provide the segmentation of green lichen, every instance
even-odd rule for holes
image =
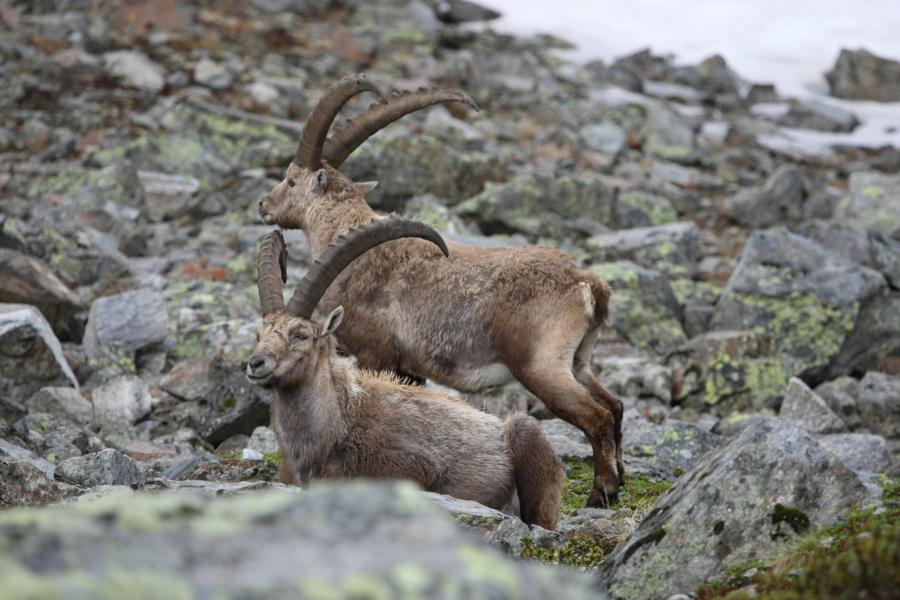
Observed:
[[[862,195],[870,199],[878,199],[885,195],[886,193],[885,189],[880,186],[870,184],[863,187],[861,191]]]
[[[502,557],[493,550],[472,544],[461,547],[459,551],[459,559],[463,566],[463,571],[471,581],[493,584],[502,591],[506,597],[515,597],[520,594],[522,583],[515,570]]]
[[[627,211],[633,211],[646,216],[646,223],[641,224],[645,226],[653,226],[676,222],[678,218],[677,212],[668,199],[660,196],[640,191],[628,191],[622,193],[616,201],[620,212]]]

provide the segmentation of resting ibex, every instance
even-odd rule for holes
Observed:
[[[446,260],[436,248],[419,240],[401,240],[367,253],[338,278],[324,299],[326,310],[343,304],[349,323],[338,335],[341,345],[356,356],[361,367],[428,379],[470,393],[517,379],[555,414],[584,431],[593,448],[594,488],[587,505],[603,507],[616,500],[624,472],[622,461],[622,402],[605,390],[591,372],[591,356],[600,328],[607,318],[610,289],[598,276],[580,270],[566,254],[546,247],[478,248],[455,244]],[[336,170],[351,152],[377,131],[406,114],[437,103],[457,101],[476,106],[465,93],[455,90],[422,91],[398,96],[374,106],[325,142],[326,134],[337,113],[350,98],[366,90],[385,95],[365,76],[350,76],[331,86],[310,115],[284,179],[259,202],[259,210],[264,223],[305,230],[313,257],[321,254],[340,234],[378,218],[354,183]]]
[[[509,504],[516,491],[522,520],[550,529],[556,526],[564,473],[560,462],[536,421],[526,415],[513,416],[504,422],[449,396],[400,382],[392,375],[356,369],[348,358],[338,356],[333,335],[345,314],[338,305],[321,324],[311,320],[314,309],[329,285],[353,259],[380,243],[402,237],[421,237],[437,245],[444,254],[448,250],[435,230],[415,221],[393,218],[356,228],[325,250],[298,286],[286,307],[283,302],[282,289],[286,252],[280,231],[267,235],[261,244],[258,266],[258,287],[263,316],[257,343],[246,367],[250,382],[275,389],[272,422],[283,459],[279,476],[283,483],[303,484],[311,479],[363,477],[412,479],[428,490],[476,501],[499,510]]]

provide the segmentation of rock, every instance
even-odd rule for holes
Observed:
[[[22,404],[36,392],[46,386],[71,384],[77,390],[78,382],[66,360],[61,346],[48,323],[36,307],[18,304],[0,304],[0,399],[16,401]]]
[[[604,356],[599,353],[595,353],[595,362],[600,367],[599,376],[604,386],[612,393],[622,397],[656,398],[667,404],[671,401],[673,384],[671,368],[659,364],[648,356]]]
[[[172,175],[155,171],[145,170],[138,170],[137,175],[139,184],[143,193],[143,201],[142,214],[152,222],[158,222],[176,219],[184,216],[196,208],[197,200],[197,193],[201,187],[201,183],[193,177],[178,175]]]
[[[77,389],[65,387],[45,387],[36,392],[27,402],[26,406],[29,413],[46,413],[63,415],[83,424],[87,424],[93,421],[93,408],[90,402],[85,399]]]
[[[501,13],[473,2],[466,0],[437,0],[435,3],[435,11],[439,19],[444,23],[453,24],[472,22],[488,21],[496,19],[500,17]]]
[[[268,427],[262,426],[255,428],[252,433],[247,447],[256,451],[263,455],[275,453],[279,451],[277,442],[274,431]]]
[[[92,303],[88,318],[84,341],[85,350],[88,356],[95,357],[107,354],[131,356],[137,351],[166,340],[168,328],[168,319],[164,297],[159,291],[151,288],[143,288],[136,290],[99,298]]]
[[[858,117],[850,111],[816,100],[807,100],[799,101],[795,100],[790,103],[790,108],[788,112],[778,119],[778,123],[783,126],[816,130],[830,132],[852,132],[860,123]]]
[[[168,481],[173,481],[180,480],[190,473],[200,465],[209,462],[217,462],[218,458],[214,455],[203,452],[190,457],[175,463],[163,472],[162,479]]]
[[[31,413],[21,418],[14,424],[13,429],[23,441],[29,445],[36,453],[54,463],[67,458],[100,450],[106,447],[94,433],[64,416],[44,413]]]
[[[580,133],[584,145],[589,149],[608,154],[615,155],[625,149],[627,141],[626,135],[624,130],[616,124],[609,122],[601,122],[584,127]]]
[[[121,50],[103,53],[102,57],[105,69],[109,75],[120,80],[127,85],[143,91],[155,94],[159,93],[165,87],[165,71],[163,67],[149,59],[146,55],[137,51]]]
[[[195,401],[203,399],[213,391],[215,383],[209,376],[210,367],[213,359],[209,357],[197,357],[186,359],[175,364],[165,375],[159,383],[159,387],[165,391],[182,400]]]
[[[29,256],[4,248],[0,248],[0,280],[4,281],[4,285],[0,288],[0,303],[8,303],[14,305],[33,305],[39,309],[56,334],[65,337],[75,337],[77,326],[73,321],[76,313],[82,310],[79,296],[65,285],[54,273],[46,263],[34,257]]]
[[[852,377],[844,376],[824,383],[815,388],[815,393],[825,401],[829,408],[843,420],[850,430],[857,430],[863,426],[859,413],[857,400],[860,394],[859,381]]]
[[[266,426],[270,423],[271,397],[269,392],[247,382],[243,372],[239,365],[234,365],[216,358],[211,366],[211,379],[217,383],[207,398],[212,410],[209,416],[201,426],[198,433],[211,444],[217,445],[232,435],[243,433],[250,435],[256,427]]]
[[[615,599],[663,599],[679,591],[696,589],[700,583],[723,574],[729,566],[750,560],[767,560],[803,532],[832,524],[851,510],[872,502],[874,498],[857,475],[821,446],[808,434],[780,419],[768,419],[748,428],[729,445],[708,455],[678,480],[673,488],[660,499],[637,529],[602,565],[601,574]]]
[[[467,235],[477,232],[477,228],[469,226],[449,208],[437,198],[430,194],[416,195],[405,204],[405,215],[419,219],[432,226],[443,234],[460,235]]]
[[[114,449],[107,449],[99,452],[71,458],[61,462],[58,466],[56,472],[57,477],[85,487],[92,487],[100,485],[121,485],[138,486],[144,483],[144,479],[139,466],[134,460]]]
[[[223,90],[229,88],[232,82],[232,76],[223,66],[209,59],[204,58],[196,63],[193,74],[194,81],[202,85],[218,90]]]
[[[257,492],[265,490],[277,490],[299,496],[300,489],[296,487],[267,481],[241,481],[237,482],[190,480],[177,481],[162,478],[147,481],[143,489],[149,491],[162,491],[166,490],[181,491],[188,491],[201,497],[209,499],[239,495],[249,492]]]
[[[686,422],[673,419],[668,419],[659,425],[651,423],[645,419],[634,409],[627,409],[625,413],[623,424],[623,446],[626,454],[644,459],[665,474],[665,479],[672,480],[695,465],[706,454],[722,446],[726,443],[723,437]]]
[[[70,489],[52,480],[40,469],[27,460],[21,460],[0,454],[0,507],[27,506],[41,505],[59,501],[63,499],[72,493]]]
[[[680,321],[680,308],[669,281],[660,273],[627,261],[619,261],[597,265],[590,268],[613,288],[611,323],[619,334],[637,348],[657,353],[663,353],[683,343],[686,339]]]
[[[893,288],[900,288],[900,242],[890,238],[879,232],[866,230],[861,224],[850,222],[833,222],[820,220],[804,221],[796,227],[796,232],[817,242],[830,251],[854,262],[881,272]]]
[[[281,489],[222,498],[182,490],[176,493],[115,496],[24,514],[0,514],[0,544],[11,549],[6,554],[7,590],[12,595],[38,585],[56,595],[72,589],[105,590],[125,568],[135,577],[134,564],[154,575],[141,578],[143,594],[230,597],[318,596],[324,593],[340,598],[376,593],[391,596],[408,592],[420,598],[457,598],[538,599],[563,593],[574,600],[596,597],[596,591],[585,576],[530,562],[512,560],[462,531],[423,495],[408,484],[389,482],[349,482],[315,486],[303,494]],[[35,550],[51,545],[58,550],[52,563],[40,562]],[[203,552],[196,543],[197,531],[203,531]],[[91,556],[91,569],[81,567],[83,556]]]
[[[541,428],[557,455],[561,458],[572,458],[580,460],[590,461],[593,455],[592,449],[583,432],[574,426],[560,419],[549,419],[539,421]]]
[[[177,451],[174,447],[145,440],[136,439],[129,442],[122,447],[122,453],[131,458],[137,461],[144,462],[160,459],[173,458],[177,456]]]
[[[454,117],[445,106],[438,106],[428,111],[425,117],[424,131],[429,134],[439,139],[445,140],[455,147],[459,147],[468,151],[474,151],[481,152],[485,150],[485,136],[479,129],[463,120]]]
[[[829,84],[831,95],[841,98],[856,100],[873,100],[883,102],[893,102],[900,101],[900,62],[880,57],[864,49],[852,50],[842,49],[833,67],[825,76]]]
[[[877,272],[854,264],[831,253],[817,243],[780,229],[755,232],[748,241],[717,306],[712,327],[719,329],[757,329],[772,338],[776,350],[790,356],[790,372],[814,383],[863,367],[893,349],[893,342],[900,331],[900,318],[890,316],[889,308],[896,302],[886,291],[885,279]]]
[[[746,409],[758,410],[776,405],[783,393],[789,377],[785,359],[774,351],[774,341],[757,332],[745,330],[719,330],[705,333],[695,337],[669,354],[667,361],[673,368],[673,398],[680,404],[699,411],[713,410],[717,414],[724,416]]]
[[[29,464],[45,475],[49,479],[53,479],[56,468],[54,464],[36,455],[28,449],[23,448],[0,438],[0,460],[21,461]]]
[[[738,194],[724,200],[722,207],[724,213],[738,223],[755,228],[763,228],[799,220],[804,217],[804,204],[810,193],[809,185],[800,169],[791,165],[782,165],[768,178],[762,186],[742,189]]]
[[[417,194],[432,193],[450,203],[455,203],[480,193],[486,182],[503,180],[506,175],[506,169],[496,157],[477,152],[461,152],[429,135],[400,133],[393,130],[370,140],[356,151],[341,168],[342,172],[355,181],[379,180],[380,185],[366,196],[372,206],[384,210],[400,210],[406,200]]]
[[[543,236],[560,239],[581,231],[594,232],[605,229],[604,225],[611,222],[611,214],[616,191],[598,178],[577,176],[551,177],[527,175],[502,184],[488,184],[481,193],[457,206],[455,212],[462,217],[475,219],[485,234],[517,232],[532,236]]]
[[[849,194],[838,204],[835,215],[837,220],[859,224],[863,227],[881,232],[888,236],[896,237],[900,231],[900,174],[891,175],[874,172],[855,172],[850,175],[849,184]]]
[[[670,201],[665,197],[636,190],[621,192],[616,199],[613,211],[613,224],[616,229],[626,229],[657,226],[677,222],[678,214]]]
[[[821,445],[840,459],[843,464],[852,470],[864,473],[884,473],[888,471],[893,463],[886,440],[882,436],[863,433],[842,433],[838,434],[820,436],[818,440]]]
[[[586,240],[585,245],[596,261],[630,260],[644,267],[655,269],[670,276],[692,275],[700,258],[698,230],[693,222],[680,222],[650,227],[640,227],[595,235]]]
[[[862,424],[872,432],[881,435],[889,440],[900,440],[900,377],[893,377],[883,373],[871,371],[864,376],[859,385],[858,410]]]
[[[98,425],[115,429],[135,423],[149,413],[151,409],[151,399],[149,387],[141,378],[131,375],[123,375],[110,380],[95,388],[92,392],[91,399],[94,409],[94,416]]]
[[[846,430],[846,424],[830,409],[828,405],[799,378],[792,377],[789,381],[780,410],[779,416],[796,426],[811,433],[818,434],[836,433]]]

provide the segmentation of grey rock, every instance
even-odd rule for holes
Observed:
[[[144,477],[137,462],[114,449],[107,449],[99,452],[71,458],[61,462],[57,467],[56,477],[73,482],[84,487],[92,487],[100,485],[121,485],[138,486],[144,483]]]
[[[5,248],[0,248],[0,280],[4,281],[4,285],[0,288],[0,303],[7,303],[11,305],[31,305],[37,307],[51,326],[56,335],[75,338],[77,326],[73,321],[77,313],[82,310],[79,296],[57,277],[49,265],[40,259]]]
[[[0,304],[0,397],[22,404],[36,392],[46,386],[70,384],[78,390],[78,382],[63,354],[62,346],[54,334],[49,324],[36,307],[17,304]]]
[[[621,192],[616,199],[613,217],[615,229],[625,229],[656,226],[677,222],[678,214],[670,200],[662,196],[636,190]]]
[[[461,398],[476,408],[502,418],[517,413],[526,413],[545,410],[543,403],[526,389],[523,385],[517,382],[513,382],[499,388],[476,394],[460,394]],[[444,387],[441,392],[455,395],[459,393],[454,390]]]
[[[469,151],[485,151],[485,136],[479,129],[463,120],[455,118],[444,106],[438,106],[428,111],[425,120],[425,131],[439,139],[443,139],[453,144]]]
[[[779,124],[790,127],[810,129],[831,132],[851,132],[861,123],[854,113],[836,106],[817,100],[807,100],[791,102],[789,111],[778,120]]]
[[[45,472],[26,459],[19,459],[0,453],[0,507],[27,506],[41,505],[59,501],[72,493],[71,489],[50,479]]]
[[[768,419],[748,428],[728,446],[710,454],[677,481],[673,488],[661,498],[637,529],[602,565],[601,574],[614,597],[626,599],[661,599],[683,590],[695,590],[701,582],[722,574],[727,567],[748,560],[766,560],[808,528],[818,528],[832,524],[852,509],[871,503],[875,499],[858,476],[808,434],[780,419]]]
[[[831,410],[841,418],[851,430],[857,430],[863,426],[858,407],[858,398],[860,394],[859,381],[852,377],[844,376],[821,384],[815,388],[815,393],[824,400]]]
[[[250,492],[258,492],[264,490],[278,490],[294,494],[301,493],[298,487],[265,481],[244,481],[236,482],[193,480],[186,480],[176,481],[162,478],[160,479],[152,479],[146,482],[144,489],[150,491],[162,491],[166,490],[183,491],[189,491],[199,496],[210,499],[220,497],[233,496]]]
[[[595,235],[585,241],[585,245],[596,261],[630,260],[642,266],[658,270],[670,276],[692,275],[700,258],[699,233],[695,224],[691,222],[680,222],[650,227],[640,227]]]
[[[849,181],[849,194],[838,204],[835,214],[837,220],[859,224],[860,226],[880,232],[890,237],[900,232],[900,174],[886,174],[875,172],[858,171],[851,174]]]
[[[44,413],[32,413],[23,417],[13,425],[13,429],[24,442],[39,455],[53,462],[58,462],[67,458],[101,450],[105,447],[102,442],[93,432],[64,416]]]
[[[707,332],[710,328],[710,324],[715,312],[715,307],[713,303],[700,301],[689,300],[685,302],[683,310],[684,330],[688,337],[692,338]]]
[[[586,147],[592,150],[614,155],[619,153],[626,147],[627,139],[625,131],[617,125],[609,122],[603,122],[595,124],[589,125],[583,128],[580,134],[583,142]]]
[[[900,318],[891,316],[895,299],[887,292],[885,279],[876,271],[857,265],[829,252],[817,243],[779,228],[754,233],[748,241],[716,308],[712,327],[720,329],[759,329],[771,337],[777,350],[790,356],[793,361],[790,372],[814,383],[864,367],[893,348],[892,342],[900,331]]]
[[[412,217],[422,220],[444,234],[466,236],[477,232],[477,228],[469,226],[439,199],[430,194],[416,195],[406,203],[405,214]]]
[[[191,401],[201,400],[211,393],[215,387],[215,383],[210,377],[209,371],[212,359],[208,357],[195,357],[178,362],[164,376],[159,383],[160,388],[180,399]]]
[[[216,358],[211,366],[211,379],[217,383],[207,398],[212,410],[199,429],[200,435],[211,444],[216,445],[235,434],[251,434],[256,427],[270,424],[271,396],[269,392],[249,383],[239,365],[235,365]]]
[[[94,408],[94,416],[98,425],[115,428],[136,423],[140,419],[147,415],[152,408],[149,387],[141,378],[131,375],[123,375],[110,380],[95,388],[92,392],[91,400]]]
[[[809,185],[800,169],[791,165],[781,165],[761,186],[742,190],[734,196],[725,199],[722,206],[723,212],[738,223],[757,228],[763,228],[798,220],[804,217],[804,204],[809,195]]]
[[[669,419],[658,425],[647,421],[634,409],[625,410],[623,425],[623,445],[625,452],[629,455],[644,459],[666,474],[666,479],[675,479],[679,473],[689,470],[706,454],[724,445],[727,441],[723,437],[686,422],[673,419]]]
[[[840,417],[832,411],[822,398],[815,393],[800,378],[792,377],[789,381],[780,410],[779,416],[796,426],[811,433],[817,434],[836,433],[846,430],[846,425]]]
[[[314,596],[325,590],[339,599],[359,595],[359,582],[389,597],[407,594],[411,584],[420,598],[456,598],[537,599],[562,594],[573,600],[596,598],[597,591],[586,576],[526,561],[514,561],[463,531],[410,484],[388,482],[349,482],[314,486],[302,494],[280,489],[215,499],[188,491],[108,497],[53,509],[52,515],[38,510],[18,515],[0,514],[0,543],[11,549],[6,555],[8,582],[30,581],[35,577],[33,548],[46,548],[52,539],[57,552],[53,564],[40,563],[43,586],[61,595],[78,583],[79,589],[102,589],[113,575],[136,566],[153,572],[161,596],[174,589],[192,596],[213,595],[220,598]],[[91,557],[90,569],[83,569],[83,556]],[[197,539],[198,530],[204,532],[202,542]],[[7,588],[13,596],[19,589]]]
[[[204,58],[197,62],[194,68],[193,77],[196,82],[202,85],[218,90],[223,90],[229,88],[232,82],[232,76],[225,67],[209,59]]]
[[[66,387],[45,387],[34,394],[27,402],[28,413],[46,413],[63,415],[83,424],[90,423],[93,419],[93,408],[90,402],[85,399],[77,389]]]
[[[255,450],[262,454],[268,454],[276,452],[279,450],[274,431],[270,427],[261,426],[255,428],[252,433],[247,448]]]
[[[900,377],[892,376],[875,371],[867,372],[860,382],[858,401],[858,409],[862,424],[872,432],[891,440],[900,440]]]
[[[164,297],[157,289],[143,288],[136,290],[99,298],[92,303],[88,318],[84,341],[85,350],[88,355],[94,357],[109,353],[121,352],[130,355],[134,352],[165,340],[168,329],[168,319]]]
[[[849,468],[862,473],[884,473],[888,471],[893,463],[885,438],[877,435],[862,433],[841,433],[837,434],[820,436],[818,440],[821,445],[836,456]]]
[[[103,53],[102,57],[105,70],[112,76],[123,81],[126,85],[155,94],[161,92],[165,84],[165,72],[164,68],[150,59],[143,52],[124,50]]]
[[[831,95],[852,100],[872,100],[884,102],[900,101],[900,62],[880,57],[864,49],[852,50],[842,49],[832,69],[824,75],[829,83]]]
[[[24,448],[0,438],[0,458],[17,461],[22,461],[31,465],[40,471],[49,479],[53,479],[56,468],[54,464],[36,455],[28,449]]]
[[[549,419],[539,421],[541,428],[557,455],[562,458],[571,458],[581,460],[591,460],[593,455],[592,448],[583,432],[574,426],[561,419]]]
[[[437,0],[434,2],[436,15],[443,22],[451,24],[487,21],[496,19],[500,17],[501,13],[468,0]]]
[[[197,467],[203,463],[218,462],[218,458],[211,454],[205,453],[201,453],[175,463],[163,472],[162,479],[170,482],[180,480],[188,474],[192,472]]]
[[[138,170],[137,175],[144,199],[142,212],[151,222],[157,222],[175,219],[184,216],[196,207],[196,196],[201,186],[200,182],[192,176],[174,175],[148,170]]]
[[[614,394],[627,397],[656,398],[667,404],[671,401],[672,387],[672,369],[660,364],[646,356],[601,356],[596,357],[595,361],[600,367],[599,375],[605,387]]]

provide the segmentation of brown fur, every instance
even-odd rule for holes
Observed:
[[[472,500],[500,510],[509,504],[517,490],[523,520],[552,530],[557,523],[563,478],[562,466],[536,422],[528,416],[511,417],[506,423],[449,396],[400,382],[394,375],[355,369],[349,359],[338,357],[333,336],[329,335],[341,320],[336,309],[323,326],[279,311],[265,316],[259,330],[259,339],[248,364],[248,376],[254,383],[275,389],[272,422],[283,460],[278,476],[282,482],[303,485],[313,479],[362,477],[411,479],[427,490]]]
[[[323,300],[326,310],[343,304],[349,323],[338,335],[342,346],[357,357],[360,366],[430,379],[470,393],[517,379],[555,414],[583,430],[594,448],[595,488],[588,504],[604,506],[615,500],[624,474],[621,445],[622,402],[606,391],[590,371],[590,356],[599,328],[607,321],[611,289],[594,274],[580,270],[566,254],[546,247],[478,248],[452,243],[448,259],[430,244],[417,240],[399,240],[379,246],[358,259],[334,282]],[[377,218],[353,182],[327,165],[314,173],[291,163],[284,179],[259,204],[265,222],[306,231],[312,255],[317,256],[341,233]]]

